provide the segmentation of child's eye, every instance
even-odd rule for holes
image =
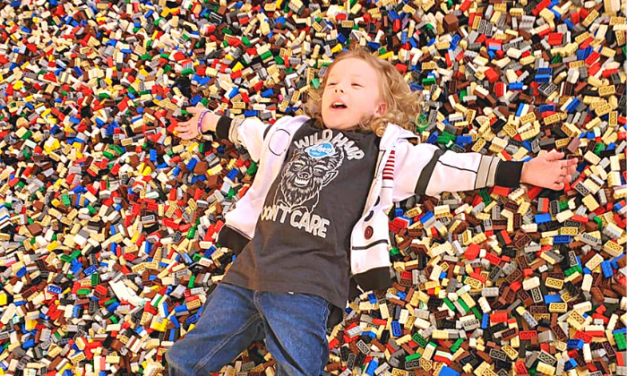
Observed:
[[[353,83],[352,85],[360,87],[361,87],[363,86],[357,83]]]

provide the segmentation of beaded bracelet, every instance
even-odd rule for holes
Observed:
[[[211,113],[212,111],[207,109],[205,111],[204,109],[200,116],[198,122],[198,133],[199,135],[203,134],[202,127],[202,123],[204,118],[207,113]]]

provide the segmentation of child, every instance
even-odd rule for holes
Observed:
[[[361,49],[341,53],[328,68],[322,85],[307,102],[307,116],[284,116],[272,125],[253,119],[232,119],[216,115],[197,107],[187,109],[196,116],[176,129],[181,138],[190,139],[208,131],[247,149],[252,160],[260,163],[254,182],[246,193],[225,216],[225,223],[216,242],[232,250],[238,256],[219,285],[208,298],[196,327],[173,345],[166,355],[171,375],[206,375],[217,371],[230,362],[254,340],[265,338],[267,348],[276,363],[277,375],[319,375],[327,363],[329,351],[325,330],[340,322],[349,294],[350,282],[356,283],[363,291],[387,289],[390,285],[388,212],[395,202],[417,195],[434,195],[444,192],[472,190],[496,185],[516,188],[522,182],[560,191],[575,171],[575,160],[560,161],[564,153],[546,153],[528,162],[508,162],[478,153],[455,153],[431,144],[413,144],[419,139],[412,131],[411,119],[419,112],[417,96],[393,66]]]

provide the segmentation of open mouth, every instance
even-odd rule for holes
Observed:
[[[333,109],[345,109],[348,107],[343,102],[337,101],[335,102],[333,102],[330,107]]]

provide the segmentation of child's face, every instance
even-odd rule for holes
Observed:
[[[371,115],[378,116],[383,115],[387,109],[387,104],[380,99],[377,71],[365,61],[357,58],[349,58],[337,62],[326,77],[326,84],[322,99],[322,118],[326,128],[343,130],[355,128],[359,121]],[[335,105],[340,102],[344,105]]]

